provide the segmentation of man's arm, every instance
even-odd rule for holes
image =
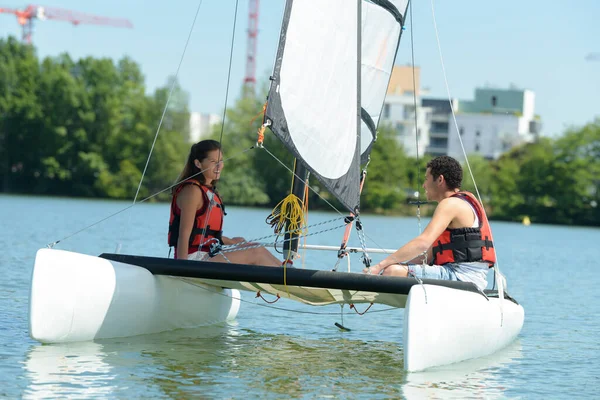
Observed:
[[[432,247],[434,246],[430,246],[426,252],[418,256],[413,259],[408,261],[408,263],[413,264],[422,264],[423,262],[428,263],[432,260]]]
[[[457,215],[458,211],[456,200],[463,201],[458,199],[449,198],[441,201],[438,205],[430,222],[421,234],[407,243],[395,252],[387,257],[379,263],[371,267],[371,273],[376,274],[391,265],[405,263],[423,256],[426,252],[431,254],[430,249],[433,243],[449,225]]]

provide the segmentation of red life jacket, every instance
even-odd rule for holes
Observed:
[[[496,256],[490,226],[482,206],[472,193],[464,191],[453,195],[450,197],[458,197],[466,201],[473,206],[479,220],[479,227],[475,228],[468,228],[446,229],[436,240],[432,249],[433,261],[434,265],[442,265],[448,263],[471,262],[483,261],[489,263],[491,268],[496,263]]]
[[[203,185],[198,181],[194,179],[189,179],[181,184],[175,191],[172,199],[169,223],[168,242],[169,246],[176,248],[178,242],[181,211],[177,203],[177,196],[186,185],[192,184],[197,186],[201,189],[203,196],[203,204],[201,208],[196,211],[194,225],[189,240],[188,254],[200,251],[208,252],[213,243],[222,243],[222,233],[224,210],[224,206],[221,199],[218,194],[208,187]],[[185,258],[180,255],[178,257],[175,250],[175,258]]]

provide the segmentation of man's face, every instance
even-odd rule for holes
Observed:
[[[435,181],[434,181],[430,168],[427,168],[426,170],[424,184],[423,182],[423,187],[425,190],[427,200],[431,201],[435,197],[436,189]]]

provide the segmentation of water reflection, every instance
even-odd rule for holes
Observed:
[[[30,383],[23,396],[28,399],[55,397],[68,398],[135,397],[169,398],[218,397],[251,394],[266,398],[337,397],[394,398],[503,397],[507,394],[496,377],[498,369],[503,369],[520,356],[520,343],[515,344],[493,356],[420,373],[408,373],[403,372],[402,352],[396,343],[348,339],[344,336],[315,339],[306,339],[301,336],[264,334],[240,329],[235,324],[215,327],[183,330],[161,334],[67,345],[34,346],[30,349],[25,366]]]
[[[403,389],[403,395],[408,399],[450,399],[483,398],[490,399],[507,397],[507,390],[513,389],[506,386],[507,381],[505,370],[516,365],[522,357],[522,347],[519,339],[507,347],[489,356],[447,366],[439,367],[420,372],[408,374]]]
[[[189,363],[188,357],[196,356],[210,365],[214,347],[207,345],[209,341],[227,335],[234,336],[229,326],[223,325],[176,331],[144,336],[88,342],[50,345],[33,345],[28,352],[25,363],[26,376],[30,382],[22,397],[29,399],[69,398],[92,399],[110,397],[161,397],[170,391],[163,390],[163,381],[173,375],[177,377],[177,383],[186,383],[185,365]],[[174,365],[171,359],[177,359],[180,366]]]
[[[27,356],[25,366],[30,383],[24,394],[25,399],[41,399],[61,397],[93,398],[104,397],[111,394],[113,388],[111,382],[115,377],[109,365],[103,361],[105,355],[102,351],[102,345],[90,342],[76,344],[47,346],[37,345],[32,346]]]

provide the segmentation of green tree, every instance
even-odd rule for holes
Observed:
[[[519,211],[523,204],[523,197],[519,191],[515,177],[519,176],[520,170],[520,166],[517,160],[509,156],[503,156],[491,164],[492,170],[492,176],[490,184],[490,208],[488,212],[492,218],[496,219],[511,220],[515,220]]]
[[[593,225],[600,225],[600,117],[579,129],[569,129],[565,134],[555,142],[556,164],[555,170],[556,184],[554,196],[556,203],[559,205],[555,222],[561,223]]]
[[[368,166],[366,179],[361,200],[361,207],[363,211],[370,211],[381,212],[387,210],[399,210],[405,202],[407,193],[417,190],[416,186],[411,187],[408,172],[409,166],[415,162],[407,157],[405,152],[395,137],[395,132],[392,127],[385,125],[379,128],[377,139],[374,144],[371,154],[371,160]],[[411,180],[416,181],[416,173]]]
[[[260,115],[252,121],[262,109],[262,104],[257,97],[248,96],[238,99],[233,107],[227,109],[224,123],[215,125],[211,134],[212,139],[221,141],[225,160],[224,171],[219,189],[226,202],[233,204],[250,206],[259,205],[266,205],[270,203],[269,197],[266,193],[267,182],[262,178],[263,168],[257,168],[254,160],[256,153],[263,150],[257,148],[251,149],[255,145],[257,138],[257,131],[262,121]]]
[[[476,194],[475,183],[485,205],[490,201],[493,172],[491,166],[491,162],[478,154],[472,154],[468,156],[469,163],[463,162],[463,180],[462,189],[467,190],[475,194]]]
[[[42,137],[39,130],[39,120],[41,112],[35,89],[40,77],[39,65],[33,48],[22,44],[15,38],[9,36],[8,40],[0,39],[0,187],[1,191],[25,190],[32,187],[38,177],[36,172],[39,162],[36,151],[31,149],[40,146]]]
[[[190,149],[189,138],[189,122],[190,118],[189,107],[189,95],[173,77],[169,77],[165,86],[156,90],[149,104],[149,120],[151,124],[150,135],[141,135],[148,138],[142,146],[145,150],[143,160],[138,164],[138,168],[143,169],[161,119],[162,123],[148,167],[144,181],[147,191],[144,195],[153,194],[175,183],[184,165]],[[173,88],[167,108],[165,109],[171,88]],[[168,198],[168,192],[160,198]]]

